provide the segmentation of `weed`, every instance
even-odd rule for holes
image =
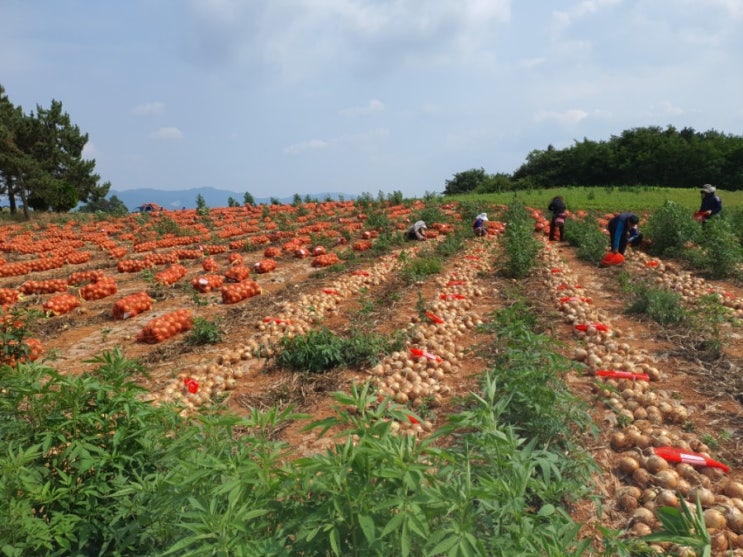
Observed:
[[[508,208],[506,219],[507,224],[505,233],[504,262],[503,270],[506,276],[518,279],[528,277],[536,262],[536,258],[541,245],[533,236],[533,220],[527,211],[524,205],[519,202],[513,202]]]
[[[659,208],[653,212],[643,230],[651,241],[650,248],[653,253],[660,255],[679,253],[687,242],[695,241],[699,234],[699,225],[693,221],[689,212],[685,207],[672,201],[667,201]]]
[[[404,332],[388,337],[378,334],[355,331],[348,337],[339,336],[325,327],[309,331],[304,335],[281,338],[280,349],[276,358],[277,365],[297,371],[316,373],[327,371],[339,366],[349,366],[356,367],[374,365],[385,354],[401,349],[404,344]]]
[[[572,245],[577,247],[576,253],[579,258],[597,265],[605,255],[607,247],[607,240],[594,218],[589,216],[583,219],[570,220],[565,227],[565,238]]]
[[[656,288],[648,286],[642,283],[638,283],[630,287],[633,298],[634,298],[627,308],[627,313],[645,314],[656,322],[662,325],[669,325],[681,323],[688,317],[688,313],[681,304],[682,299],[680,293],[662,288]]]
[[[222,341],[223,333],[221,329],[221,324],[219,319],[212,321],[199,317],[195,317],[192,328],[185,340],[186,344],[193,345],[218,344]]]
[[[720,444],[717,438],[711,434],[707,433],[701,434],[700,440],[710,448],[715,450],[719,449]]]
[[[716,217],[710,219],[704,224],[700,242],[709,260],[709,271],[714,278],[723,278],[733,276],[740,273],[740,266],[743,261],[743,251],[738,238],[734,232],[730,223],[724,219]]]
[[[433,256],[423,256],[411,259],[403,263],[401,274],[403,279],[406,284],[410,285],[422,280],[431,275],[440,274],[442,267],[442,263],[440,258]]]
[[[205,306],[209,303],[208,299],[204,296],[202,296],[200,292],[195,289],[191,288],[190,295],[191,293],[191,300],[198,306]]]

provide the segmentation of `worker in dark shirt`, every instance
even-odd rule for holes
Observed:
[[[716,193],[716,188],[710,184],[705,184],[700,191],[702,197],[700,209],[697,215],[700,215],[703,223],[710,218],[718,214],[722,211],[722,202],[720,198]]]
[[[643,237],[638,228],[639,222],[639,217],[634,212],[624,212],[615,216],[608,221],[608,227],[611,252],[616,253],[624,254],[628,244],[634,246],[639,245]]]

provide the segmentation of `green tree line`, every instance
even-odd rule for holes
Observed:
[[[88,140],[88,135],[81,132],[78,126],[73,124],[59,101],[53,99],[48,109],[38,105],[35,112],[24,113],[21,107],[13,104],[5,93],[4,87],[0,84],[0,195],[7,197],[11,213],[16,213],[20,204],[25,217],[29,218],[29,210],[65,212],[75,208],[80,203],[89,203],[93,206],[104,201],[111,185],[108,181],[100,185],[100,176],[95,173],[95,159],[83,159],[83,150]]]
[[[544,150],[532,150],[525,161],[512,175],[504,174],[489,175],[482,169],[471,169],[454,175],[452,179],[446,181],[445,195],[470,192],[483,193],[535,188],[574,186],[657,186],[687,188],[709,183],[727,190],[743,189],[743,137],[723,133],[713,130],[698,132],[688,126],[678,131],[674,126],[660,127],[653,126],[629,129],[607,140],[596,141],[585,138],[564,149],[557,149],[550,145]]]

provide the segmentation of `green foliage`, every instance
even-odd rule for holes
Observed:
[[[122,216],[128,214],[128,208],[115,194],[108,199],[104,197],[98,197],[81,206],[79,210],[82,213],[101,213],[113,216]]]
[[[475,191],[487,181],[488,177],[483,168],[475,169],[474,168],[463,172],[456,173],[452,179],[446,180],[444,195],[450,195],[471,192]]]
[[[569,219],[565,226],[565,239],[572,245],[577,246],[576,254],[581,259],[595,264],[599,263],[606,253],[607,247],[607,238],[602,232],[595,218],[589,216],[582,219]]]
[[[533,232],[534,222],[524,205],[516,200],[509,205],[506,215],[506,223],[503,269],[504,273],[511,278],[524,278],[528,276],[535,264],[541,245],[539,241],[534,238]]]
[[[209,209],[206,203],[206,201],[202,194],[197,194],[196,203],[196,213],[200,216],[207,216],[209,213]]]
[[[718,295],[714,293],[702,296],[698,300],[695,308],[691,313],[692,318],[690,327],[699,341],[698,348],[706,355],[706,359],[717,359],[722,354],[725,338],[723,334],[723,328],[726,323],[736,323],[734,316],[729,309],[724,306]]]
[[[714,217],[709,219],[704,223],[700,241],[701,246],[706,254],[709,263],[707,267],[714,278],[723,278],[740,275],[740,266],[743,262],[743,248],[729,221],[719,217]]]
[[[684,322],[688,318],[688,313],[682,305],[682,298],[679,293],[668,289],[649,286],[642,282],[628,284],[628,289],[632,298],[627,308],[627,313],[645,314],[660,325],[672,325]]]
[[[245,192],[243,196],[243,204],[247,206],[251,204],[251,206],[255,204],[255,200],[253,196],[250,192]]]
[[[280,350],[276,358],[277,365],[297,371],[319,373],[341,366],[358,367],[376,364],[383,355],[402,348],[404,341],[404,334],[398,334],[391,337],[355,330],[347,337],[337,335],[325,327],[314,329],[303,335],[292,337],[283,337],[280,342]]]
[[[591,423],[586,407],[570,393],[560,376],[572,368],[572,363],[557,353],[554,341],[549,337],[534,332],[536,317],[524,302],[518,301],[511,305],[495,312],[492,320],[496,346],[493,374],[499,385],[500,395],[509,399],[509,404],[501,418],[516,428],[527,438],[537,440],[541,443],[558,442],[572,444],[572,427],[576,426],[580,429],[586,429]]]
[[[239,207],[240,205],[238,201],[233,197],[229,195],[227,202],[227,206],[231,208]]]
[[[52,99],[49,109],[45,109],[37,104],[36,113],[24,114],[20,107],[15,107],[5,94],[4,88],[0,85],[0,192],[7,195],[12,213],[20,203],[25,219],[29,219],[29,208],[41,211],[51,210],[59,212],[69,211],[82,202],[106,198],[111,183],[98,184],[100,177],[94,173],[95,161],[81,158],[88,139],[63,111],[61,102]]]
[[[410,285],[423,280],[431,275],[440,274],[442,267],[442,262],[439,257],[428,255],[420,255],[422,256],[411,258],[406,258],[403,262],[401,269],[401,276],[405,283]]]
[[[186,344],[193,345],[217,344],[222,341],[223,333],[219,319],[212,321],[199,317],[195,317],[192,328],[185,340]]]
[[[657,515],[662,525],[662,530],[653,533],[643,538],[647,542],[669,542],[692,548],[694,554],[707,557],[712,555],[712,543],[711,536],[706,526],[703,509],[698,497],[694,509],[690,509],[688,504],[683,498],[679,498],[680,508],[668,507],[662,507],[657,510]]]
[[[544,150],[534,150],[530,152],[525,163],[513,174],[516,181],[528,179],[537,187],[576,185],[583,186],[635,186],[662,185],[681,188],[698,187],[709,181],[709,176],[716,176],[718,187],[737,189],[743,180],[740,159],[743,148],[743,138],[715,131],[697,132],[689,127],[678,130],[671,125],[664,128],[651,126],[626,130],[606,141],[583,140],[565,149],[556,149],[551,145]]]
[[[29,330],[43,315],[40,311],[33,309],[29,309],[13,305],[8,310],[0,306],[0,362],[20,361],[28,355],[30,350],[25,341],[30,337]]]
[[[692,216],[686,208],[673,201],[666,201],[662,206],[652,213],[646,225],[643,226],[643,231],[651,241],[650,250],[657,255],[679,254],[687,242],[694,241],[699,235],[699,225],[692,220]]]

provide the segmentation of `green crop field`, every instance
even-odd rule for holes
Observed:
[[[564,188],[539,189],[488,194],[456,196],[463,201],[509,204],[515,199],[533,208],[545,210],[551,198],[562,194],[570,210],[585,210],[603,212],[631,211],[640,212],[652,212],[661,206],[667,199],[688,208],[691,213],[699,208],[700,196],[698,189],[647,187],[604,188],[568,187]],[[739,209],[743,207],[743,191],[730,191],[718,190],[724,209]]]

